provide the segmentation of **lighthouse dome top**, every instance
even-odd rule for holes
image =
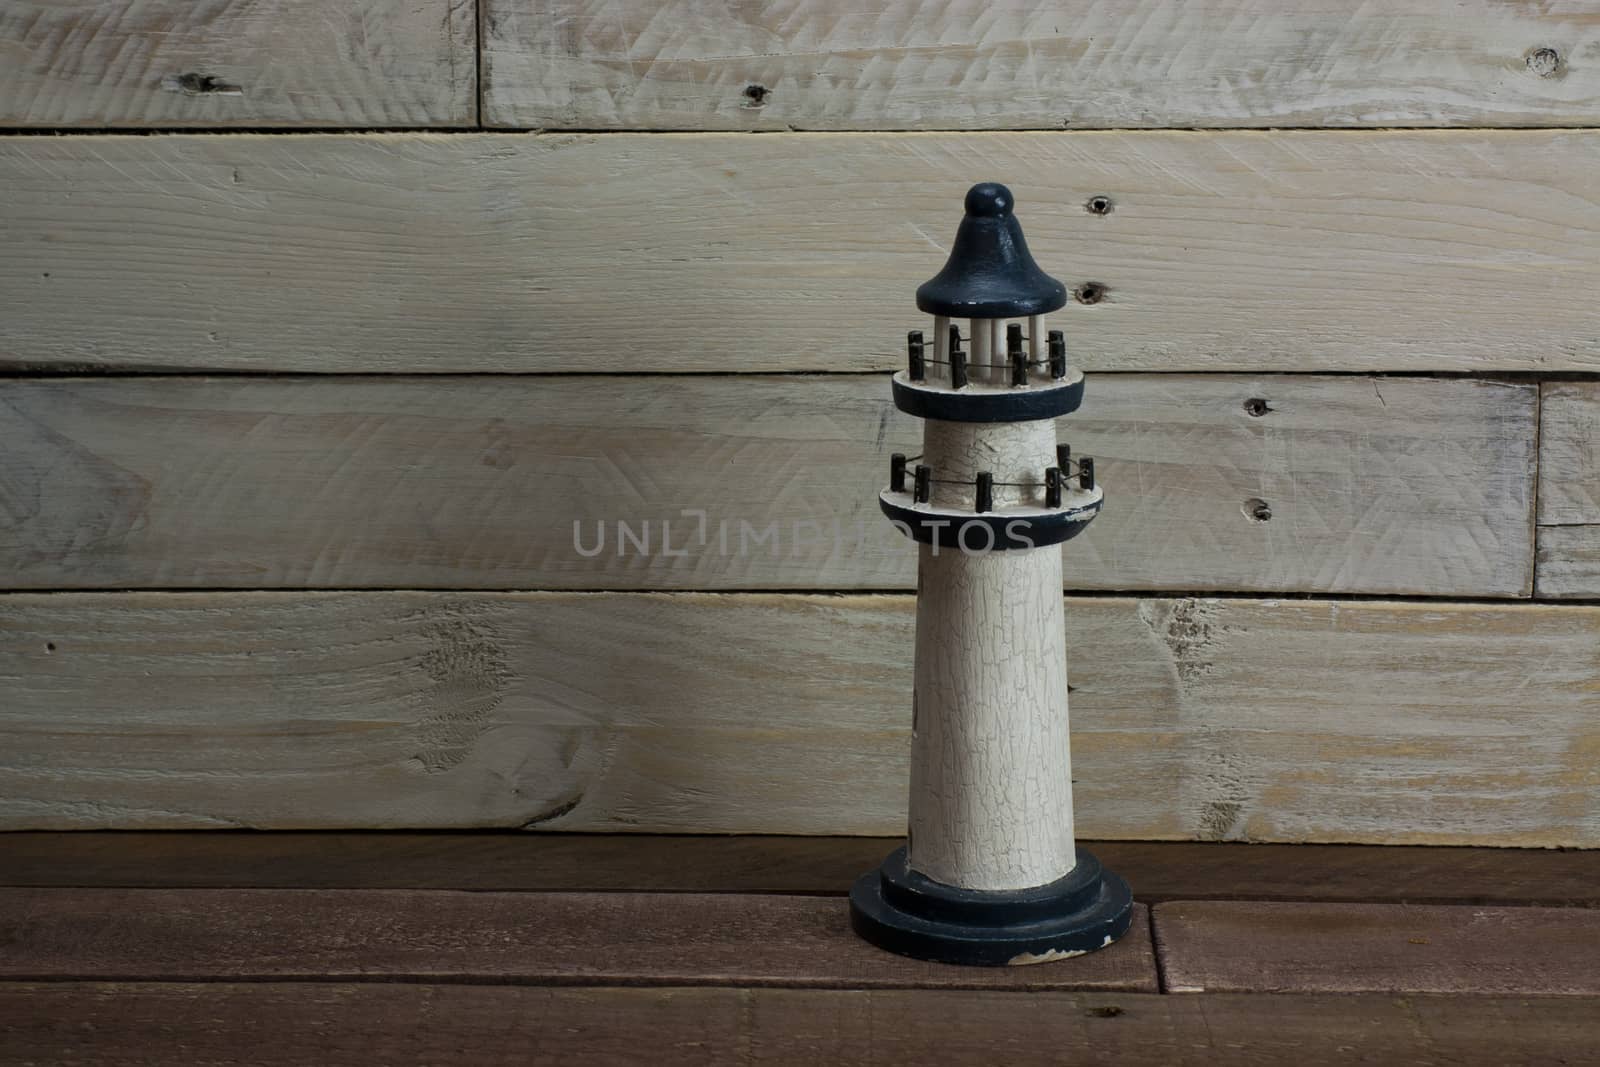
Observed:
[[[924,312],[951,317],[1002,318],[1043,314],[1060,308],[1067,302],[1065,285],[1041,271],[1028,250],[1020,224],[1013,213],[1015,201],[1006,185],[987,181],[970,187],[965,200],[965,215],[959,227],[951,254],[940,273],[917,289],[917,307]]]

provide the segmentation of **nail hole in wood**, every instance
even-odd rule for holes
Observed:
[[[1100,216],[1108,215],[1113,207],[1113,202],[1109,197],[1101,195],[1092,197],[1085,203],[1085,208],[1089,213]]]
[[[1272,512],[1268,503],[1260,498],[1248,498],[1241,506],[1242,513],[1250,520],[1259,523],[1264,523],[1270,521],[1272,517]]]
[[[178,86],[186,92],[199,94],[220,93],[230,93],[239,91],[236,86],[231,86],[215,76],[190,72],[179,75]]]
[[[770,95],[770,90],[758,83],[752,83],[743,90],[743,96],[746,102],[743,106],[749,108],[757,108],[764,107]]]
[[[1250,398],[1245,401],[1243,407],[1247,414],[1253,417],[1261,417],[1273,410],[1265,400],[1261,398]]]
[[[1554,49],[1547,47],[1542,47],[1531,50],[1526,57],[1528,69],[1541,78],[1549,78],[1561,73],[1563,66],[1560,54]]]
[[[1105,298],[1107,287],[1100,283],[1094,282],[1085,282],[1075,290],[1074,297],[1080,304],[1089,305],[1097,304]]]
[[[53,642],[46,642],[45,649],[47,653],[55,653],[57,645]]]

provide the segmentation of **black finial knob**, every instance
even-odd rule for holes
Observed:
[[[1014,201],[1010,190],[1003,184],[992,182],[986,182],[972,186],[966,195],[964,208],[967,215],[982,217],[998,217],[1010,214]]]

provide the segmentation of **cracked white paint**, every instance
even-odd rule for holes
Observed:
[[[1089,950],[1057,950],[1053,949],[1039,954],[1025,952],[1018,954],[1007,961],[1007,966],[1022,966],[1039,964],[1057,961],[1087,955]]]
[[[919,565],[915,685],[909,830],[909,864],[923,875],[949,885],[986,890],[1012,890],[1042,885],[1067,875],[1075,864],[1072,810],[1061,556],[1059,547],[969,555],[955,549],[921,545]],[[940,477],[970,478],[977,470],[994,470],[997,481],[1037,478],[1055,461],[1055,423],[965,424],[931,421],[925,424],[923,460]]]

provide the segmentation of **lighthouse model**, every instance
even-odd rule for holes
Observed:
[[[919,547],[908,837],[905,845],[856,882],[851,894],[852,924],[862,937],[892,952],[951,963],[994,965],[1039,963],[1083,954],[1113,943],[1130,926],[1131,898],[1127,885],[1074,843],[1061,544],[1085,528],[1103,503],[1091,460],[1057,443],[1055,420],[1081,405],[1084,375],[1069,366],[1062,331],[1043,332],[1043,317],[1066,304],[1065,286],[1039,269],[1027,248],[1007,187],[986,182],[971,188],[949,261],[916,295],[919,310],[932,316],[931,330],[909,333],[907,367],[893,376],[893,401],[902,411],[925,420],[920,456],[894,455],[881,509]]]

